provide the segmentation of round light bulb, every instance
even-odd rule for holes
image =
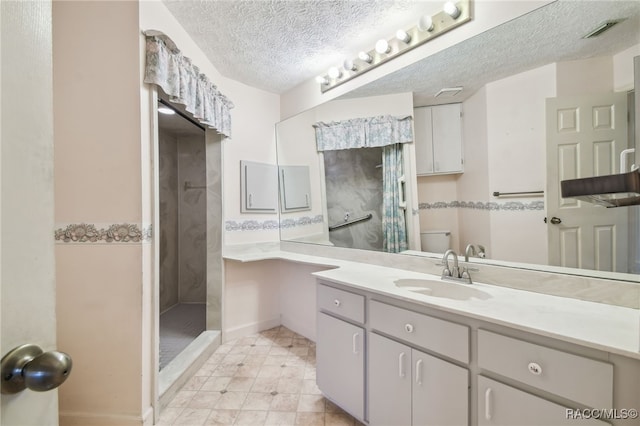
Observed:
[[[452,1],[447,1],[444,5],[443,9],[445,13],[449,15],[454,19],[455,19],[459,17],[461,12],[458,8]]]
[[[317,76],[315,79],[315,81],[319,84],[326,84],[328,83],[327,79],[323,76]]]
[[[373,60],[372,56],[367,53],[368,52],[361,51],[360,53],[359,51],[358,58],[361,60],[368,63],[371,63]]]
[[[401,41],[405,43],[409,43],[411,39],[411,38],[407,33],[407,32],[401,29],[396,32],[396,38]]]
[[[423,15],[420,19],[418,23],[418,27],[419,31],[423,32],[426,31],[433,31],[434,27],[433,21],[432,17],[428,15]]]
[[[336,67],[331,67],[328,71],[328,75],[330,78],[335,79],[339,78],[342,74],[340,70]]]
[[[378,41],[377,40],[375,47],[376,52],[380,54],[390,53],[391,48],[386,40],[382,39]]]
[[[352,60],[348,59],[346,59],[343,64],[344,69],[348,71],[356,71],[357,69],[357,68]]]
[[[164,106],[160,106],[157,110],[159,113],[167,115],[174,115],[175,113],[176,112],[172,109],[168,107]]]

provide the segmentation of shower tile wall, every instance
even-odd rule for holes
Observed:
[[[180,303],[206,303],[206,188],[206,164],[204,134],[199,137],[178,137],[177,149],[178,157],[179,229],[179,294]],[[198,188],[185,190],[185,181]]]
[[[207,224],[206,234],[207,244],[207,273],[207,284],[206,297],[207,307],[206,326],[208,330],[221,330],[221,300],[223,276],[222,269],[222,231],[223,227],[222,196],[222,177],[221,173],[222,155],[222,144],[221,137],[213,132],[207,132],[206,146],[207,180],[207,204],[206,208]]]
[[[330,226],[344,222],[345,213],[349,212],[350,219],[362,217],[369,213],[373,215],[372,219],[329,232],[330,240],[335,246],[374,250],[382,250],[383,245],[382,232],[382,167],[376,167],[382,164],[382,148],[361,148],[324,152],[325,174],[328,220]]]
[[[200,138],[188,137],[178,137],[166,132],[160,132],[159,143],[160,227],[160,313],[178,303],[206,303],[206,190],[202,188],[185,190],[185,180],[194,186],[204,186],[206,182],[204,133]]]
[[[179,281],[178,276],[178,183],[177,138],[173,135],[160,131],[159,138],[159,172],[160,204],[160,312],[163,312],[172,306],[178,303],[179,297],[178,287]]]

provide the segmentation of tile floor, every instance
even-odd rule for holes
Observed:
[[[159,425],[165,426],[174,425],[190,426],[211,425],[297,425],[356,426],[362,424],[324,398],[316,386],[315,365],[315,344],[307,339],[284,327],[277,327],[249,337],[239,339],[220,346],[198,372],[191,378],[162,412]]]

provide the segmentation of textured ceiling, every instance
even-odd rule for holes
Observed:
[[[354,57],[359,50],[369,50],[378,38],[388,38],[400,27],[409,27],[415,24],[417,16],[438,11],[444,1],[298,0],[163,0],[167,7],[223,75],[251,86],[277,93],[282,93],[340,63],[346,58]],[[443,102],[432,95],[444,87],[461,85],[466,89],[453,100],[460,101],[488,82],[552,62],[610,55],[640,42],[640,1],[608,0],[560,0],[459,44],[354,91],[344,97],[367,96],[412,91],[417,106]],[[597,38],[586,40],[581,38],[606,19],[628,18]]]

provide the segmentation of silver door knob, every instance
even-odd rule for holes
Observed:
[[[57,351],[44,352],[39,346],[32,344],[27,344],[15,348],[4,356],[0,362],[1,386],[1,394],[12,394],[17,393],[27,388],[39,392],[51,390],[61,385],[69,376],[72,366],[72,359],[68,354]]]

